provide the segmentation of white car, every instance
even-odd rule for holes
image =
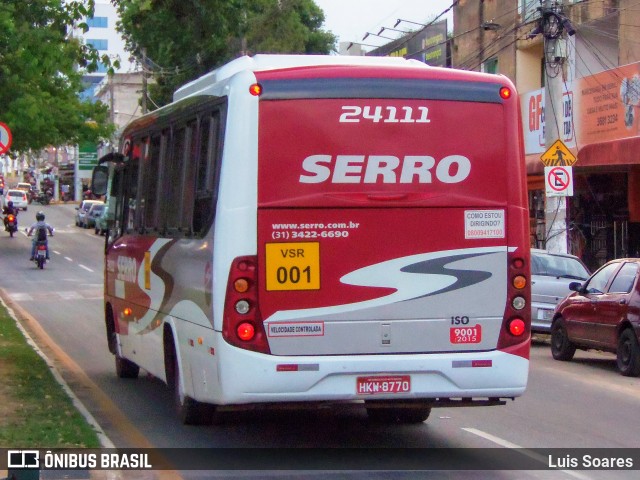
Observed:
[[[11,202],[12,200],[14,208],[19,209],[26,211],[28,207],[28,199],[27,194],[25,191],[17,189],[10,189],[5,193],[4,204],[6,206],[10,200]]]

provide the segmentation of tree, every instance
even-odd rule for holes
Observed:
[[[244,53],[292,53],[327,54],[335,49],[336,37],[329,32],[321,30],[324,20],[324,13],[312,0],[111,0],[118,8],[120,19],[119,29],[125,39],[128,49],[136,55],[144,69],[152,73],[155,81],[149,88],[150,96],[156,107],[170,102],[174,91],[180,86]]]
[[[336,38],[332,33],[321,30],[324,20],[324,12],[311,0],[263,0],[253,2],[253,10],[247,23],[246,35],[248,51],[259,53],[327,54],[335,49]]]
[[[100,103],[93,104],[80,99],[79,95],[83,88],[81,67],[91,71],[96,69],[101,62],[110,65],[108,58],[101,58],[96,50],[67,35],[68,29],[93,11],[93,0],[65,1],[61,0],[5,0],[0,8],[0,120],[8,124],[13,134],[12,150],[19,152],[38,150],[50,145],[72,144],[81,141],[95,141],[99,138],[107,138],[113,131],[105,105]]]

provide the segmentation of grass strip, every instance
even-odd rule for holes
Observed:
[[[5,308],[0,303],[0,447],[9,448],[100,448],[100,443],[95,431],[73,405],[72,401],[57,382],[45,362],[28,343]]]

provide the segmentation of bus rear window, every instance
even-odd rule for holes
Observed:
[[[437,202],[438,197],[446,194],[449,205],[452,195],[463,195],[466,203],[475,198],[488,202],[503,202],[506,198],[508,162],[515,160],[507,157],[502,105],[495,103],[402,99],[302,99],[304,100],[263,101],[260,108],[259,155],[259,201],[262,206],[291,203],[298,205],[331,205],[340,197],[363,202],[357,195],[409,195],[413,201]]]

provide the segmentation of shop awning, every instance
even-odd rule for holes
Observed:
[[[635,165],[640,164],[640,137],[631,137],[618,140],[591,144],[580,148],[577,156],[578,160],[575,166],[580,167],[606,166],[617,165]]]

